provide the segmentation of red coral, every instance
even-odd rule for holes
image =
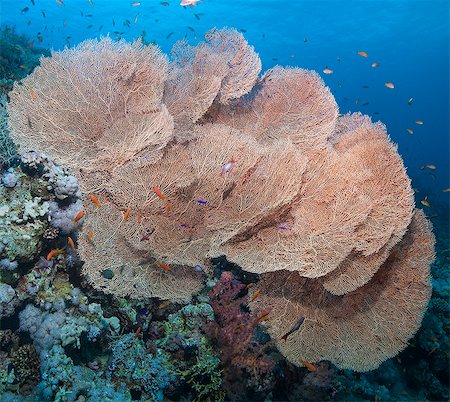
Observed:
[[[203,328],[206,334],[221,350],[221,359],[223,370],[223,384],[229,395],[243,395],[247,390],[266,391],[272,388],[274,384],[272,373],[275,363],[267,353],[272,344],[267,342],[263,344],[255,337],[255,331],[262,313],[257,311],[251,313],[247,306],[249,300],[246,286],[233,277],[232,272],[224,271],[221,276],[219,281],[209,294],[216,320],[206,324]]]

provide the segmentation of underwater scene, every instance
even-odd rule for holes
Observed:
[[[0,0],[0,401],[155,401],[262,401],[449,401],[450,263],[449,4],[448,0],[167,0]]]

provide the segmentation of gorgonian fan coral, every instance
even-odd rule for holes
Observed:
[[[118,295],[186,300],[202,286],[202,277],[191,268],[200,264],[205,270],[208,258],[225,255],[244,270],[262,275],[260,310],[265,303],[282,312],[266,322],[270,333],[290,361],[330,359],[340,367],[368,370],[401,350],[416,331],[430,296],[429,264],[433,257],[433,237],[424,217],[414,213],[413,192],[402,161],[382,124],[358,113],[340,116],[333,96],[317,73],[297,68],[274,67],[259,77],[262,62],[240,33],[232,29],[213,30],[206,34],[205,41],[193,47],[182,41],[175,45],[170,62],[156,46],[143,46],[139,40],[131,44],[106,38],[87,41],[43,59],[39,68],[13,88],[8,108],[12,138],[23,147],[47,152],[72,169],[86,195],[97,195],[102,207],[87,201],[85,221],[79,240],[84,273],[93,286]],[[282,335],[302,319],[304,323],[284,341]]]

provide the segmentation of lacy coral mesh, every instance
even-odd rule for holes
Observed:
[[[192,294],[200,290],[203,285],[201,275],[194,270],[192,266],[184,266],[172,265],[171,257],[158,255],[149,249],[146,238],[148,226],[137,224],[137,213],[133,213],[125,220],[123,211],[108,203],[106,199],[101,199],[102,208],[88,204],[86,210],[86,221],[79,235],[79,252],[85,261],[82,269],[88,281],[97,288],[120,297],[130,296],[137,298],[157,297],[174,301],[183,302],[190,301]],[[157,264],[162,263],[170,266],[172,270],[166,270]]]
[[[420,324],[431,294],[430,272],[429,267],[434,257],[434,238],[431,228],[422,211],[417,210],[404,238],[395,246],[385,264],[379,269],[370,282],[354,291],[342,296],[331,295],[322,287],[321,279],[309,279],[300,277],[296,272],[279,272],[263,274],[257,288],[262,295],[252,303],[252,308],[270,310],[270,319],[265,322],[269,333],[276,342],[283,354],[292,362],[300,365],[302,361],[316,362],[327,359],[340,368],[364,371],[375,369],[383,362],[405,348],[409,339],[415,334]],[[305,322],[284,340],[283,336],[293,329],[303,316]]]
[[[171,117],[161,103],[163,88],[167,75],[167,59],[156,46],[143,46],[139,40],[130,44],[123,41],[115,42],[108,37],[101,40],[88,40],[74,48],[55,53],[49,58],[42,58],[40,65],[33,73],[15,85],[8,108],[14,138],[23,148],[51,154],[62,164],[73,169],[78,176],[80,168],[87,170],[109,170],[148,147],[152,153],[167,143],[171,134]]]
[[[79,238],[81,258],[85,261],[82,272],[93,286],[118,296],[153,297],[187,302],[202,286],[202,278],[193,267],[200,264],[208,272],[208,259],[223,255],[246,271],[261,274],[261,297],[254,302],[262,309],[272,308],[269,330],[284,354],[292,361],[329,359],[340,367],[367,371],[401,350],[418,327],[429,297],[429,266],[433,253],[433,239],[422,212],[414,212],[413,191],[402,161],[381,123],[372,123],[370,117],[357,113],[339,116],[335,99],[317,73],[297,68],[274,67],[259,77],[262,61],[238,31],[229,28],[207,32],[204,41],[192,47],[185,40],[175,43],[170,63],[157,47],[102,38],[85,42],[42,59],[40,67],[13,88],[8,109],[12,138],[26,148],[48,153],[60,163],[72,168],[84,192],[97,194],[104,207],[98,208],[88,200],[84,226]],[[288,336],[286,342],[280,340],[302,315],[305,319],[302,327]]]

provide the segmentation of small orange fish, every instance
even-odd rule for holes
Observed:
[[[368,54],[364,51],[358,51],[357,54],[363,57],[368,57]]]
[[[426,196],[425,199],[424,199],[420,201],[422,205],[427,206],[425,207],[430,207],[430,203],[428,201]]]
[[[162,304],[159,306],[159,309],[163,309],[167,308],[170,304],[170,302],[166,302]]]
[[[307,361],[303,361],[302,359],[301,363],[311,372],[316,372],[317,370],[317,368],[311,363]]]
[[[446,188],[441,191],[446,193],[449,192],[450,192],[450,187],[448,188]]]
[[[28,66],[23,64],[22,63],[19,67],[19,68],[24,69],[28,69]]]
[[[371,67],[375,68],[379,66],[379,63],[377,62],[373,62],[371,65]]]
[[[88,236],[92,241],[93,235],[94,235],[93,230],[89,230],[88,235]]]
[[[142,219],[141,214],[138,210],[137,215],[137,220],[138,224],[141,224]]]
[[[30,94],[32,99],[34,100],[37,99],[37,96],[35,92],[32,87],[29,87]]]
[[[47,256],[47,260],[49,261],[55,256],[62,253],[64,249],[54,249],[50,251]]]
[[[255,299],[259,297],[261,293],[260,290],[256,290],[254,294],[253,294],[251,298],[250,303],[254,301]]]
[[[413,134],[413,130],[410,128],[406,128],[406,130],[409,134]]]
[[[93,194],[89,194],[89,197],[92,202],[100,208],[101,206],[102,208],[102,206],[97,197]]]
[[[64,2],[61,0],[56,0],[56,1],[59,5],[64,6]]]
[[[165,197],[161,191],[158,186],[154,185],[153,188],[153,190],[158,197],[162,200],[165,201]]]
[[[126,221],[127,221],[128,217],[129,218],[131,210],[130,208],[126,208],[128,209],[124,212],[123,213],[123,220]]]
[[[135,1],[137,2],[132,2],[131,5],[132,6],[134,7],[142,5],[141,4],[141,2]]]
[[[385,82],[385,84],[384,84],[387,88],[392,89],[394,89],[395,85],[394,87],[394,83],[390,82]]]
[[[166,210],[169,211],[171,210],[172,206],[171,202],[167,202],[166,206]]]
[[[258,322],[265,321],[269,319],[269,317],[268,319],[269,313],[270,312],[266,311],[262,313],[257,319]]]
[[[135,334],[136,337],[138,338],[141,332],[141,326],[139,326],[136,331]]]
[[[323,73],[328,74],[332,74],[334,71],[332,69],[326,68],[323,70]]]
[[[67,238],[68,242],[68,243],[72,249],[73,250],[75,250],[75,244],[72,238],[70,237]]]
[[[34,40],[33,40],[29,43],[29,47],[32,48],[34,44]]]
[[[137,14],[134,19],[134,24],[136,24],[138,20],[139,14]]]
[[[86,211],[82,210],[78,212],[73,221],[73,224],[76,224],[79,220],[85,216],[85,212]]]
[[[165,270],[166,271],[170,271],[173,269],[170,266],[161,262],[158,262],[158,266]]]
[[[423,125],[424,123],[424,122],[420,120],[416,120],[415,123],[419,125]]]

